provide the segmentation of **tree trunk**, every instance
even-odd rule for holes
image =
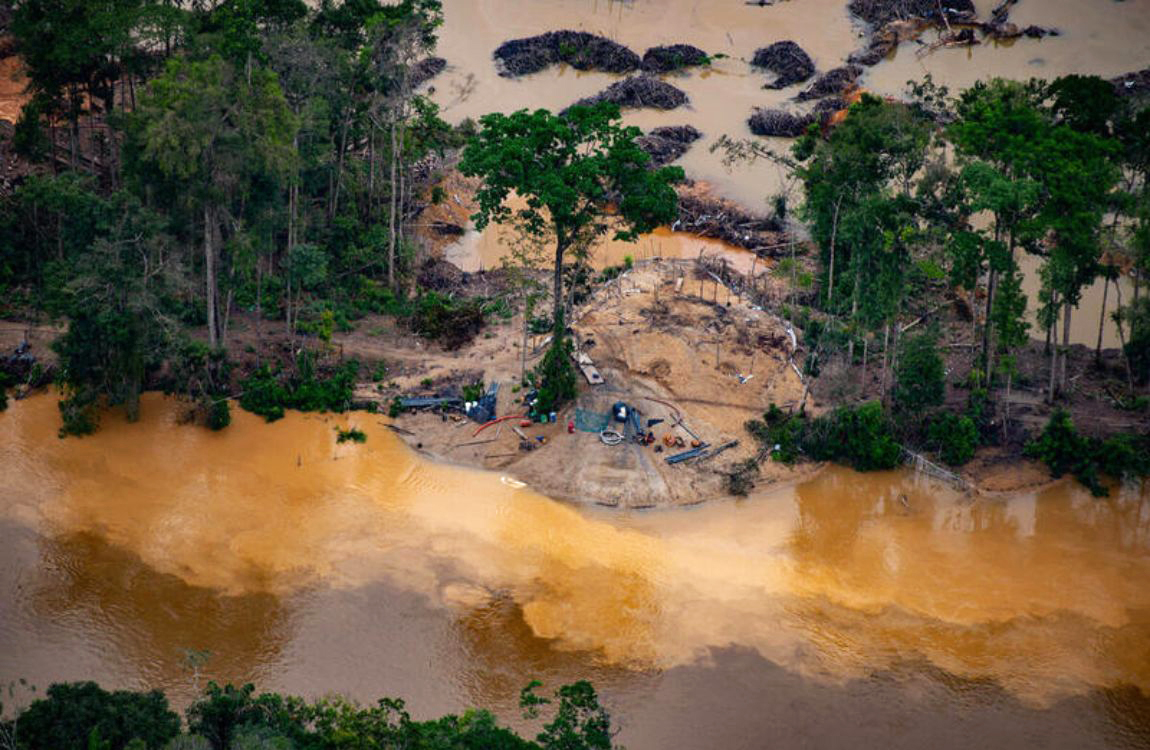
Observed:
[[[1095,356],[1096,364],[1101,365],[1101,354],[1103,339],[1105,317],[1109,283],[1109,275],[1103,274],[1104,284],[1104,290],[1100,315],[1098,335]]]
[[[839,211],[841,205],[842,197],[841,195],[836,203],[832,227],[832,233],[830,247],[830,259],[828,277],[827,304],[829,309],[833,301],[834,283],[835,253],[835,249]]]
[[[340,143],[335,176],[335,181],[329,212],[329,220],[333,219],[338,211],[339,200],[342,184],[342,174],[347,144],[347,133],[349,125],[348,120],[350,116],[346,114],[341,129]]]
[[[890,325],[888,321],[884,328],[884,334],[883,355],[881,376],[880,383],[880,398],[885,398],[885,394],[888,375],[888,359],[889,349]]]
[[[209,340],[209,346],[214,350],[220,346],[218,323],[217,287],[215,250],[213,240],[214,232],[211,209],[206,203],[203,209],[203,222],[205,265],[205,275],[207,320]]]
[[[1064,393],[1067,391],[1067,363],[1070,344],[1070,335],[1072,307],[1068,300],[1064,306],[1063,335],[1063,340],[1060,365],[1059,386],[1060,391]]]
[[[851,315],[850,319],[852,332],[848,341],[848,367],[853,365],[853,361],[855,341],[855,337],[853,332],[854,324],[857,315],[860,279],[861,276],[858,263],[855,263],[855,277],[852,292]]]
[[[902,332],[901,325],[896,321],[894,325],[894,334],[892,343],[892,347],[890,359],[890,369],[893,374],[897,369],[897,356]],[[884,405],[888,403],[888,390],[885,383],[881,395],[881,400]]]
[[[1013,372],[1013,368],[1007,372],[1006,392],[1004,406],[1003,433],[1003,440],[1004,444],[1008,442],[1009,437],[1010,404]]]
[[[390,184],[389,207],[388,277],[388,285],[394,292],[395,288],[395,265],[397,238],[396,226],[398,199],[397,162],[397,150],[398,142],[396,121],[393,113],[392,121],[390,127]]]
[[[865,398],[866,380],[868,358],[869,338],[864,337],[864,348],[860,383],[863,395]]]
[[[529,327],[531,307],[529,295],[525,293],[523,304],[523,336],[521,358],[521,372],[520,383],[526,383],[526,369]]]
[[[1117,327],[1119,338],[1128,384],[1128,391],[1131,396],[1134,392],[1134,385],[1132,373],[1132,369],[1127,350],[1124,330],[1123,319],[1121,313],[1123,308],[1122,299],[1122,292],[1120,283],[1116,282],[1117,307],[1119,314],[1117,322]]]
[[[563,290],[563,261],[567,247],[567,240],[557,231],[557,236],[554,266],[553,287],[553,322],[554,334],[557,341],[562,335],[565,327],[563,312],[564,305]]]
[[[992,362],[991,350],[992,326],[991,313],[996,281],[996,272],[991,268],[988,278],[987,296],[984,329],[983,334],[982,359],[988,385],[990,383]]]
[[[257,343],[256,348],[257,366],[260,365],[262,350],[262,288],[262,257],[257,255],[256,259],[257,281],[256,323]]]
[[[1047,399],[1048,404],[1052,404],[1055,396],[1055,388],[1057,384],[1056,378],[1058,358],[1058,346],[1049,347],[1057,322],[1058,297],[1057,292],[1052,290],[1050,303],[1053,310],[1055,310],[1055,315],[1048,328],[1047,333],[1048,346],[1050,349],[1051,359]]]

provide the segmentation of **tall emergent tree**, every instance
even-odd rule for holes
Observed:
[[[201,219],[207,321],[210,347],[223,346],[230,299],[221,303],[219,288],[220,237],[227,227],[241,226],[245,207],[260,185],[273,184],[287,175],[296,155],[292,147],[297,125],[273,72],[260,68],[243,72],[219,56],[200,61],[172,58],[163,74],[152,81],[135,114],[135,140],[139,163],[184,186],[186,200],[197,209]]]
[[[684,178],[681,167],[649,168],[649,157],[634,141],[642,133],[638,128],[621,126],[619,108],[608,102],[589,107],[577,106],[558,116],[546,110],[522,110],[509,115],[494,113],[480,118],[481,130],[466,146],[460,168],[464,175],[481,177],[485,182],[478,192],[479,210],[472,218],[480,230],[490,223],[514,222],[529,233],[540,234],[548,228],[554,235],[554,325],[557,341],[563,332],[563,262],[568,253],[615,228],[615,238],[628,241],[676,218],[677,199],[672,185]],[[513,192],[526,202],[523,208],[514,209],[506,202]]]

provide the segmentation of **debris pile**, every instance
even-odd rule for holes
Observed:
[[[688,151],[692,143],[702,137],[702,133],[692,126],[685,125],[681,126],[666,126],[655,128],[646,134],[637,138],[636,143],[651,156],[651,165],[655,167],[663,166],[679,158]]]
[[[1144,95],[1150,93],[1150,67],[1142,70],[1125,74],[1110,80],[1119,96],[1130,97]]]
[[[453,264],[445,260],[433,258],[428,258],[420,267],[417,274],[417,282],[421,288],[438,291],[445,291],[456,290],[465,284],[465,275],[463,271]]]
[[[845,110],[851,105],[846,98],[838,96],[834,96],[819,100],[813,109],[811,114],[812,120],[818,122],[820,126],[825,127],[832,124],[836,114]]]
[[[687,67],[705,65],[710,62],[710,57],[702,50],[691,45],[681,44],[659,46],[648,49],[642,58],[641,69],[649,73],[665,73],[680,70]]]
[[[849,63],[867,66],[872,66],[877,64],[888,57],[901,42],[917,39],[932,24],[922,19],[913,19],[892,21],[886,24],[872,34],[868,46],[863,50],[852,53],[848,58]]]
[[[759,49],[755,52],[751,62],[752,66],[764,69],[775,74],[775,80],[765,85],[765,89],[781,89],[807,80],[815,74],[815,66],[808,54],[794,41],[784,40]]]
[[[438,57],[429,57],[418,61],[412,66],[409,74],[410,78],[410,84],[413,89],[418,87],[437,76],[444,71],[448,63],[444,58]]]
[[[852,14],[875,27],[879,28],[893,21],[918,18],[945,23],[957,23],[973,21],[977,12],[972,0],[946,0],[942,3],[937,0],[851,0],[847,7]]]
[[[761,255],[770,255],[782,252],[785,245],[782,224],[774,217],[753,214],[734,203],[715,196],[694,186],[689,186],[678,189],[678,218],[671,228],[677,231],[687,231],[700,236],[718,239],[734,246],[743,248]]]
[[[755,135],[779,137],[797,137],[803,135],[814,119],[811,115],[791,113],[783,110],[756,108],[748,120],[748,126]]]
[[[615,103],[621,107],[640,108],[644,107],[667,110],[676,108],[688,102],[686,93],[672,85],[652,76],[640,75],[627,78],[612,85],[596,95],[579,100],[573,106],[588,106],[604,101]]]
[[[580,71],[593,70],[611,73],[629,73],[640,67],[641,61],[637,54],[628,48],[604,37],[584,32],[564,30],[549,32],[536,36],[506,41],[495,50],[494,54],[501,76],[514,77],[535,73],[557,63],[566,63]]]
[[[817,78],[810,86],[798,95],[798,100],[805,101],[832,96],[839,96],[854,86],[863,71],[860,66],[849,64],[831,70]]]

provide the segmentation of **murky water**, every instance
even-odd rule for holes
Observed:
[[[586,676],[597,681],[625,723],[622,741],[632,748],[732,746],[838,746],[921,747],[924,736],[953,747],[1049,743],[1053,747],[1136,747],[1150,736],[1150,492],[1131,486],[1102,501],[1067,483],[1031,496],[971,500],[900,473],[861,475],[834,469],[799,487],[683,511],[625,515],[573,508],[485,474],[430,463],[413,455],[373,416],[290,415],[271,426],[242,411],[222,434],[178,424],[179,405],[148,394],[137,425],[110,414],[96,437],[58,441],[55,400],[46,396],[15,403],[0,418],[0,675],[37,681],[90,678],[116,685],[161,686],[186,700],[195,679],[185,652],[211,651],[200,679],[257,680],[262,686],[313,695],[337,690],[365,700],[384,694],[405,695],[419,715],[485,704],[512,720],[518,688],[533,676],[554,683]],[[364,445],[336,445],[334,427],[354,423],[370,436]]]

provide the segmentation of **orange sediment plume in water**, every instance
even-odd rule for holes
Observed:
[[[0,460],[6,468],[0,502],[5,535],[29,528],[46,540],[99,540],[117,553],[103,553],[100,576],[88,579],[108,611],[139,610],[141,593],[123,576],[140,567],[193,588],[160,588],[154,607],[178,607],[213,590],[276,612],[276,602],[306,591],[368,591],[380,585],[418,597],[448,619],[466,618],[508,601],[533,639],[543,639],[553,652],[586,653],[593,663],[645,670],[692,664],[715,648],[739,646],[802,675],[834,682],[922,659],[958,677],[995,680],[1029,703],[1120,682],[1150,688],[1150,494],[1131,487],[1102,502],[1069,483],[1015,498],[970,500],[900,472],[863,475],[832,468],[813,481],[742,502],[720,502],[688,511],[614,515],[576,509],[483,473],[432,463],[411,453],[372,415],[299,415],[271,424],[237,410],[233,424],[220,434],[178,424],[179,403],[147,394],[140,423],[127,424],[111,413],[93,438],[58,440],[55,399],[35,396],[0,414]],[[1,632],[5,657],[21,675],[38,672],[15,645],[37,637],[38,619],[18,617]],[[368,433],[366,445],[336,444],[334,427],[352,424]],[[112,618],[87,626],[131,650]],[[150,648],[175,654],[181,646],[156,632]],[[219,608],[204,607],[203,631],[216,634]],[[23,608],[27,589],[4,591],[6,607]],[[35,597],[53,620],[68,620],[65,612],[53,614],[52,594]]]

